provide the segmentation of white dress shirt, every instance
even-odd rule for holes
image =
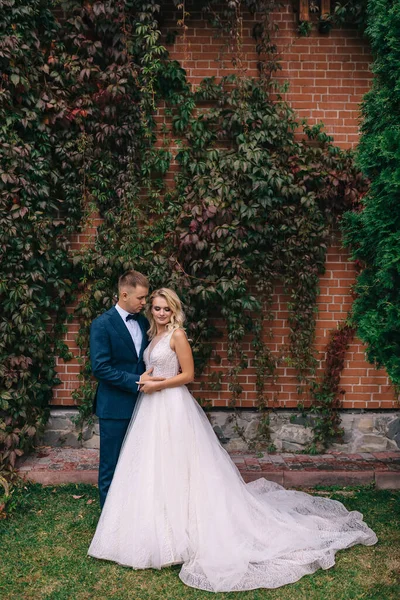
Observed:
[[[130,334],[136,350],[138,357],[139,357],[141,347],[143,338],[142,331],[138,322],[132,319],[133,320],[126,321],[126,317],[131,314],[117,304],[114,306],[121,317],[128,330]]]

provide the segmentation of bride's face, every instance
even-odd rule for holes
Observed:
[[[171,309],[166,301],[163,297],[153,297],[151,312],[156,323],[157,324],[162,326],[167,325],[170,321],[173,313]]]

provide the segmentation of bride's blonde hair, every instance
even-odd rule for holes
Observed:
[[[185,318],[181,302],[177,294],[172,290],[168,288],[161,288],[156,290],[151,294],[148,307],[146,310],[146,315],[149,321],[150,325],[148,332],[149,338],[151,339],[156,335],[157,331],[156,323],[151,311],[154,298],[161,297],[166,301],[168,306],[171,310],[171,319],[167,326],[167,331],[172,331],[179,328],[183,328],[183,325]]]

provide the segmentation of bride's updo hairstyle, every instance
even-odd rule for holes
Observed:
[[[179,328],[183,328],[183,325],[185,318],[181,302],[177,294],[172,290],[168,288],[161,288],[156,290],[150,295],[149,306],[146,311],[146,315],[149,321],[150,325],[148,332],[149,338],[151,339],[157,334],[157,327],[151,311],[154,298],[159,297],[164,299],[171,310],[171,319],[167,326],[167,331],[172,331]]]

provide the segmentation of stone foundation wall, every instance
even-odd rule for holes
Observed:
[[[400,412],[357,412],[343,411],[341,415],[344,432],[343,443],[332,444],[331,449],[348,453],[375,452],[400,449]],[[77,427],[76,422],[79,412],[75,409],[53,409],[44,434],[38,442],[45,445],[95,448],[99,448],[99,427],[96,419],[91,425],[87,423],[81,428]],[[301,452],[312,439],[312,417],[302,417],[297,411],[283,411],[270,412],[270,432],[271,442],[278,452]],[[235,420],[228,411],[211,411],[209,417],[217,436],[228,451],[247,450],[247,445],[237,432],[237,428],[243,428],[246,439],[252,439],[257,431],[258,413],[254,411],[241,411]]]

